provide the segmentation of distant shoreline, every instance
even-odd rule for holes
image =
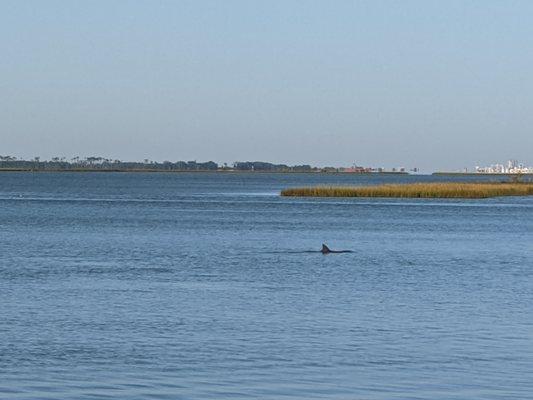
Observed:
[[[409,175],[409,172],[395,172],[391,171],[377,172],[352,172],[330,171],[265,171],[237,170],[173,170],[151,169],[93,169],[89,168],[67,169],[42,169],[20,168],[0,168],[0,172],[22,172],[45,173],[67,173],[71,172],[78,173],[91,173],[95,172],[100,173],[221,173],[226,174],[230,173],[241,174],[308,174],[351,175]]]
[[[496,173],[474,172],[435,172],[431,174],[433,175],[440,176],[503,176],[507,177],[514,176],[533,176],[533,173]]]

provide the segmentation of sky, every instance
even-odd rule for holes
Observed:
[[[417,168],[424,170],[454,170],[516,159],[533,166],[533,1],[406,1],[253,1],[103,0],[82,1],[0,0],[0,154],[20,157],[99,156],[125,160],[188,160],[226,162],[257,160],[280,163],[343,166],[353,165]]]

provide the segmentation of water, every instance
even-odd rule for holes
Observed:
[[[533,245],[533,198],[499,198],[482,200],[310,199],[282,198],[277,195],[282,187],[332,183],[343,184],[446,179],[433,177],[288,174],[56,174],[0,173],[0,398],[11,399],[320,399],[530,399],[533,392]],[[323,241],[336,249],[351,249],[355,253],[324,255],[308,251],[319,250]]]

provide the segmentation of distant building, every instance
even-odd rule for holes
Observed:
[[[490,166],[486,167],[482,167],[476,166],[475,170],[477,173],[494,174],[533,174],[533,167],[527,167],[515,160],[509,160],[506,166],[502,164],[494,164]]]

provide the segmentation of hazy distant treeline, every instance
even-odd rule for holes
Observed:
[[[274,172],[293,171],[295,172],[318,171],[319,169],[306,165],[289,166],[284,164],[274,164],[266,162],[236,162],[229,166],[226,164],[220,165],[212,161],[203,162],[189,161],[178,161],[174,162],[168,161],[159,162],[147,160],[133,162],[109,159],[101,157],[89,157],[85,158],[75,157],[70,159],[55,157],[50,160],[41,160],[38,156],[31,160],[20,159],[10,156],[0,156],[0,169],[44,171],[94,170],[123,171],[136,171],[140,170],[155,171],[209,171],[226,170],[249,171],[267,171]]]
[[[274,164],[266,162],[257,162],[238,162],[234,163],[233,168],[240,171],[270,171],[274,172],[285,171],[304,172],[308,171],[309,172],[319,170],[316,168],[314,168],[309,165],[302,165],[290,166],[283,164]]]

